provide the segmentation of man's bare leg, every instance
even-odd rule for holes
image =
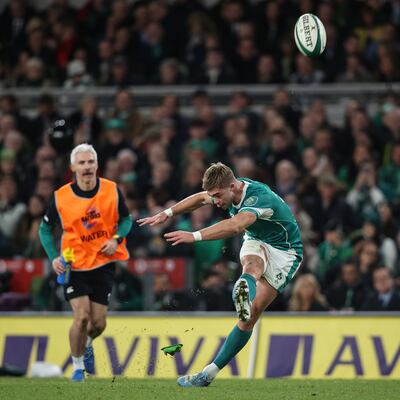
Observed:
[[[94,302],[90,302],[91,308],[90,318],[87,329],[87,336],[85,344],[84,363],[85,369],[87,373],[91,374],[95,374],[95,362],[94,351],[92,345],[92,341],[97,337],[103,332],[106,326],[106,318],[107,314],[108,306]]]
[[[74,379],[76,371],[84,371],[83,357],[85,346],[87,331],[90,315],[90,301],[88,296],[82,296],[74,299],[70,300],[70,304],[73,311],[73,322],[69,332],[69,336],[71,352],[73,363],[73,368],[74,372],[72,380],[83,380],[83,374],[81,379]]]
[[[71,353],[73,357],[78,357],[83,355],[85,342],[86,342],[86,334],[90,316],[90,301],[88,296],[83,296],[70,300],[70,304],[72,308],[73,312],[73,322],[69,332],[69,336],[71,349]]]
[[[87,329],[87,336],[93,340],[101,334],[105,330],[106,324],[106,319],[108,308],[108,306],[94,302],[90,302],[90,317]]]

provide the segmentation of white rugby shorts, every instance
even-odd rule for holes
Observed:
[[[282,292],[283,290],[292,279],[300,266],[302,258],[296,253],[295,249],[283,250],[278,249],[266,243],[253,239],[245,239],[241,248],[240,255],[240,261],[244,256],[251,255],[255,255],[260,257],[264,262],[264,271],[263,276],[271,286],[275,288],[278,292]]]

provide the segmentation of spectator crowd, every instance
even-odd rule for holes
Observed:
[[[291,308],[304,307],[301,298],[305,292],[313,295],[324,307],[361,309],[385,267],[387,278],[394,284],[399,272],[400,160],[400,107],[398,98],[389,92],[382,100],[380,112],[370,116],[365,107],[356,100],[349,101],[340,127],[328,119],[324,103],[317,99],[304,109],[298,108],[284,87],[275,92],[273,103],[258,114],[251,106],[251,98],[242,90],[231,95],[226,114],[218,113],[206,91],[198,90],[193,93],[192,102],[195,118],[181,114],[178,96],[166,94],[146,118],[135,103],[133,93],[123,88],[116,94],[114,104],[105,117],[100,119],[95,97],[83,97],[79,109],[67,117],[67,122],[73,131],[74,145],[84,142],[93,143],[98,153],[101,176],[118,182],[134,220],[145,215],[152,215],[188,195],[201,190],[202,175],[210,162],[220,160],[233,167],[236,174],[268,183],[289,205],[300,224],[305,250],[302,271],[312,274],[296,283],[292,291],[300,298],[287,303]],[[38,225],[55,189],[72,178],[68,165],[68,148],[60,152],[53,148],[46,133],[53,120],[63,116],[50,95],[44,95],[39,99],[36,118],[30,119],[19,108],[15,96],[5,94],[0,101],[0,257],[45,258],[38,236]],[[189,215],[170,219],[166,225],[140,228],[135,224],[127,239],[131,257],[187,257],[194,260],[196,283],[201,290],[221,289],[226,300],[208,302],[206,295],[201,303],[197,293],[181,293],[176,306],[202,303],[204,308],[229,303],[229,286],[239,270],[229,268],[236,261],[240,242],[239,238],[171,247],[162,238],[166,231],[178,229],[195,231],[227,216],[210,206],[201,208]],[[163,296],[170,288],[165,277],[154,282],[156,302],[161,308],[169,308]],[[327,297],[322,302],[321,292]],[[126,286],[126,277],[120,283]]]
[[[87,0],[79,10],[70,6],[68,0],[54,0],[43,11],[32,8],[27,0],[11,0],[0,15],[0,86],[37,87],[58,86],[83,89],[92,85],[105,86],[192,84],[227,84],[231,83],[254,84],[292,83],[307,84],[326,82],[363,82],[368,81],[391,82],[400,80],[399,43],[400,5],[398,1],[370,0],[366,1],[346,0],[315,1],[311,0],[280,0],[262,1],[222,0],[209,7],[199,0],[178,0],[170,2],[159,0],[127,1]],[[313,12],[322,20],[327,32],[327,46],[323,54],[315,60],[303,56],[296,50],[293,38],[293,27],[298,17],[307,12]]]
[[[48,84],[76,88],[94,85],[111,85],[117,87],[112,108],[99,110],[96,97],[83,95],[73,114],[66,115],[52,96],[43,92],[39,99],[33,116],[20,107],[11,89],[0,97],[0,258],[46,258],[38,237],[38,226],[55,189],[73,178],[68,168],[69,148],[59,149],[50,143],[47,130],[57,118],[65,118],[73,134],[73,145],[88,142],[94,145],[98,154],[100,175],[118,183],[134,220],[156,213],[188,195],[201,190],[202,175],[210,162],[221,161],[232,167],[237,175],[266,182],[288,203],[301,227],[305,255],[301,271],[292,286],[272,304],[272,310],[314,311],[331,310],[400,310],[399,246],[400,242],[400,99],[390,90],[381,98],[378,113],[368,113],[368,105],[349,98],[341,120],[329,120],[325,102],[317,99],[302,108],[283,86],[277,89],[271,105],[255,108],[246,89],[233,92],[223,113],[218,110],[207,92],[207,83],[308,83],[369,80],[391,81],[396,79],[399,44],[397,35],[400,13],[400,2],[365,1],[290,2],[282,0],[252,3],[230,0],[219,3],[212,9],[205,9],[200,2],[180,0],[169,5],[162,1],[89,1],[80,11],[70,8],[67,1],[57,0],[41,13],[31,9],[24,0],[14,0],[4,9],[0,26],[7,47],[1,49],[7,57],[0,57],[0,80],[3,85],[44,87]],[[238,254],[240,238],[172,247],[165,242],[162,234],[173,229],[198,230],[228,216],[221,211],[206,205],[189,215],[171,218],[166,225],[140,228],[134,224],[127,243],[132,257],[185,257],[194,261],[195,288],[173,291],[167,274],[156,275],[153,280],[154,310],[231,310],[230,287],[239,273]],[[294,50],[291,25],[296,16],[306,11],[315,11],[325,24],[330,39],[325,54],[314,64]],[[181,111],[179,95],[167,94],[146,115],[136,102],[131,84],[169,84],[186,82],[203,84],[191,97],[192,118]],[[119,267],[112,305],[117,310],[143,310],[141,280]],[[54,277],[50,273],[35,290],[34,308],[56,310],[63,307]],[[9,292],[10,273],[0,269],[0,294]],[[36,74],[27,73],[33,64]]]

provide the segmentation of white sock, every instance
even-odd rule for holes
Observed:
[[[75,371],[79,369],[82,369],[83,371],[84,367],[83,356],[77,357],[72,356],[73,366],[73,370]]]
[[[203,369],[203,372],[207,372],[207,373],[211,379],[214,379],[219,372],[220,370],[216,364],[214,363],[212,363],[208,365]]]
[[[89,336],[87,336],[86,347],[88,347],[92,345],[93,340],[94,339]]]

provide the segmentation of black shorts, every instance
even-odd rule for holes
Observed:
[[[69,301],[77,297],[88,296],[91,301],[108,306],[114,279],[115,271],[115,263],[110,263],[94,270],[84,271],[71,271],[70,282],[64,286],[64,295],[66,300]]]

